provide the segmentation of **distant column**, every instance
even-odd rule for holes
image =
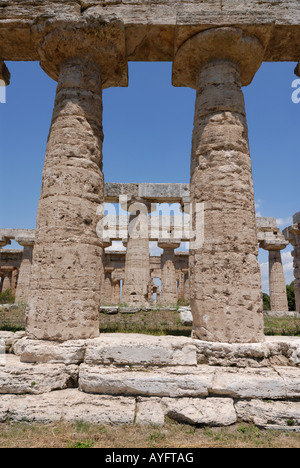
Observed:
[[[158,247],[165,250],[164,251],[161,258],[161,268],[162,272],[161,277],[161,305],[175,305],[177,302],[176,272],[175,263],[175,257],[174,250],[180,247],[180,242],[175,242],[171,240],[166,240],[164,241],[158,241]]]
[[[293,245],[294,249],[292,254],[294,259],[294,274],[295,278],[294,283],[295,298],[296,304],[296,311],[300,313],[300,211],[294,215],[293,220],[293,225],[286,228],[283,232],[287,240]]]
[[[288,302],[287,298],[286,285],[282,263],[281,254],[281,250],[283,250],[287,247],[288,243],[280,232],[274,233],[266,233],[265,238],[259,244],[261,248],[269,252],[269,286],[271,311],[275,311],[288,312]]]
[[[2,270],[4,274],[2,284],[2,292],[4,292],[8,290],[12,290],[12,275],[14,268],[12,267],[2,267]]]
[[[189,273],[189,269],[185,269],[183,270],[184,276],[184,300],[186,303],[190,303],[190,290]]]
[[[180,300],[184,301],[184,291],[185,275],[183,271],[181,269],[178,274],[178,286],[177,295],[177,299]]]
[[[34,242],[25,243],[21,244],[24,248],[20,267],[17,287],[16,292],[16,302],[23,302],[27,303],[27,300],[29,296],[29,292],[31,279],[31,270],[32,264],[33,250]]]
[[[148,305],[148,290],[150,279],[150,262],[149,239],[148,210],[147,206],[143,203],[139,201],[130,206],[129,210],[130,214],[129,221],[129,227],[127,247],[125,262],[125,275],[122,299],[123,302],[129,305]]]

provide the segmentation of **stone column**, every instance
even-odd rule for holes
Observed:
[[[296,304],[296,311],[300,313],[300,211],[294,215],[293,220],[293,225],[290,226],[283,231],[286,239],[293,245],[294,249],[292,253],[294,261],[294,274],[295,278],[294,283],[295,298]]]
[[[116,279],[112,281],[112,304],[117,305],[121,304],[120,303],[120,280]]]
[[[272,311],[279,311],[288,312],[288,303],[287,296],[285,279],[284,274],[282,263],[280,250],[269,250],[269,271],[270,293],[270,302]]]
[[[191,173],[191,192],[192,226],[195,236],[191,244],[190,254],[192,258],[190,265],[191,306],[194,320],[194,337],[207,341],[226,342],[260,342],[264,340],[263,306],[259,263],[257,258],[258,252],[253,185],[244,99],[241,87],[249,84],[261,64],[263,56],[263,47],[255,37],[246,36],[239,28],[225,27],[203,31],[195,35],[180,46],[174,61],[173,82],[176,86],[189,86],[197,89],[192,150]]]
[[[184,276],[184,299],[185,303],[190,303],[190,290],[189,273],[189,269],[184,269],[183,271],[182,269]]]
[[[8,268],[4,267],[1,269],[5,272],[4,273],[2,284],[2,292],[13,289],[12,288],[12,276],[13,268]]]
[[[144,203],[137,201],[130,206],[129,211],[130,215],[129,220],[129,227],[127,249],[125,261],[125,274],[122,299],[123,303],[140,306],[148,304],[148,288],[150,280],[150,262],[149,239],[148,214],[148,208]]]
[[[177,299],[183,301],[184,301],[184,293],[185,279],[185,275],[183,271],[181,269],[178,274],[178,282]]]
[[[105,267],[105,273],[104,288],[103,297],[102,301],[101,301],[103,305],[111,305],[112,303],[112,280],[111,276],[114,269],[109,267]]]
[[[2,287],[3,289],[4,274],[0,269],[0,293],[4,292],[3,291]]]
[[[123,84],[124,68],[127,74],[127,64],[124,60],[124,28],[118,20],[94,20],[90,25],[83,20],[76,23],[76,27],[55,24],[52,30],[51,19],[37,23],[36,31],[41,41],[39,49],[42,67],[50,76],[58,81],[56,99],[48,142],[42,181],[42,188],[38,211],[30,293],[28,300],[26,331],[28,338],[61,341],[92,338],[99,336],[99,316],[101,280],[103,276],[103,244],[96,234],[97,218],[96,214],[98,206],[104,203],[104,184],[102,170],[102,87]]]
[[[281,255],[281,251],[287,247],[288,243],[284,238],[283,234],[276,234],[276,239],[274,234],[274,239],[265,240],[260,243],[260,247],[265,250],[269,251],[269,285],[270,299],[271,311],[288,312],[288,302],[287,298],[286,285],[282,263]],[[268,233],[267,237],[270,236]]]
[[[165,306],[168,305],[175,305],[177,302],[176,271],[175,264],[174,260],[175,258],[174,250],[180,247],[180,242],[175,242],[171,240],[162,241],[158,241],[158,247],[165,250],[164,251],[161,257],[161,304]]]
[[[19,244],[23,246],[24,248],[19,272],[18,281],[16,292],[16,302],[23,302],[27,303],[27,298],[28,300],[31,278],[31,268],[32,264],[33,250],[34,242],[22,243],[22,245],[20,240]]]

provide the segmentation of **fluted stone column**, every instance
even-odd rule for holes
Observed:
[[[191,173],[191,199],[193,230],[196,236],[191,243],[190,281],[191,293],[191,305],[194,322],[194,337],[207,341],[228,342],[259,342],[264,340],[263,306],[259,263],[257,258],[258,252],[253,185],[244,99],[241,87],[249,84],[261,64],[263,55],[263,47],[255,37],[246,36],[239,28],[223,27],[200,32],[186,41],[179,49],[174,59],[173,82],[176,86],[189,86],[197,89],[192,150]]]
[[[183,271],[181,269],[178,274],[178,282],[177,299],[183,301],[184,301],[184,293],[185,279],[185,275]]]
[[[104,289],[102,297],[103,297],[102,301],[101,301],[103,305],[111,305],[112,303],[112,278],[111,276],[114,269],[109,267],[105,267],[105,274],[104,285]]]
[[[288,302],[287,297],[286,286],[280,250],[269,250],[269,271],[270,293],[270,302],[272,311],[279,311],[288,312]]]
[[[19,244],[23,246],[24,248],[19,272],[18,281],[16,292],[16,302],[23,302],[27,303],[29,293],[31,278],[31,270],[32,264],[33,250],[34,242],[22,243],[19,240]]]
[[[145,204],[138,201],[132,204],[129,209],[129,227],[127,249],[125,260],[125,274],[122,298],[122,302],[131,305],[148,305],[148,288],[150,280],[150,262],[149,239],[148,214],[148,208]]]
[[[260,247],[269,252],[269,283],[270,301],[271,311],[288,312],[288,304],[285,279],[281,256],[281,251],[287,247],[288,243],[282,234],[278,233],[274,236],[274,240],[271,239],[272,234],[267,234],[270,238],[269,241],[267,238],[260,243]]]
[[[161,257],[161,304],[166,306],[167,305],[175,305],[177,302],[176,272],[174,260],[175,255],[174,252],[175,249],[179,248],[180,242],[177,243],[171,240],[164,241],[158,241],[158,247],[164,250],[164,251]]]
[[[294,261],[294,274],[295,278],[294,283],[295,298],[296,306],[296,311],[300,313],[300,211],[294,215],[293,220],[293,225],[290,226],[283,231],[286,239],[293,245],[294,249],[292,253]]]
[[[42,188],[38,211],[30,293],[28,300],[26,332],[28,337],[36,339],[64,341],[97,337],[99,333],[99,313],[101,290],[101,280],[103,276],[103,245],[96,233],[97,218],[96,214],[98,206],[104,203],[104,184],[102,170],[102,89],[107,86],[122,84],[125,62],[118,41],[124,37],[123,25],[113,20],[95,20],[89,25],[83,21],[76,23],[76,27],[56,26],[51,30],[51,19],[41,23],[37,22],[37,34],[41,37],[40,54],[42,68],[53,78],[59,80],[48,142],[42,182]]]
[[[8,290],[12,290],[12,274],[14,269],[9,267],[2,267],[2,269],[4,273],[2,284],[2,292],[4,292]]]
[[[183,270],[184,276],[184,299],[185,303],[190,303],[190,288],[189,273],[189,269],[185,269]]]

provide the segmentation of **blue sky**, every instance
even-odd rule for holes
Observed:
[[[188,183],[190,179],[190,158],[195,96],[195,91],[187,88],[175,88],[171,85],[172,63],[129,63],[129,88],[113,88],[103,91],[104,114],[103,119],[105,139],[103,148],[105,182],[178,182]],[[258,215],[277,217],[281,229],[290,224],[294,213],[300,210],[299,181],[300,164],[299,147],[300,105],[292,102],[295,63],[264,63],[250,86],[243,89],[245,96],[253,170],[256,206]],[[40,190],[43,164],[55,95],[56,85],[41,69],[38,63],[8,62],[12,77],[6,92],[6,104],[0,104],[0,227],[34,229]],[[290,247],[282,253],[287,284],[293,279],[292,259]],[[261,251],[259,257],[262,269],[263,289],[268,290],[267,253]]]

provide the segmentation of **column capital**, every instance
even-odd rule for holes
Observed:
[[[83,19],[75,24],[67,24],[47,19],[38,19],[32,28],[33,34],[38,36],[40,61],[42,69],[54,80],[58,81],[61,66],[68,61],[74,59],[83,59],[98,65],[101,70],[102,80],[102,89],[114,86],[128,86],[128,65],[126,53],[125,36],[124,24],[115,16],[109,16],[96,18],[92,21]]]
[[[199,71],[206,64],[215,61],[231,61],[237,64],[240,70],[242,87],[250,84],[253,79],[263,60],[264,47],[256,37],[247,35],[240,29],[235,27],[219,27],[205,30],[196,34],[183,43],[179,48],[175,56],[173,66],[173,86],[187,86],[196,89],[197,79]]]
[[[298,224],[294,224],[284,229],[283,232],[286,240],[288,241],[294,246],[300,245],[300,223],[296,223]]]
[[[158,241],[158,247],[165,250],[174,250],[180,247],[181,243],[179,240],[177,241],[173,239],[163,239]]]
[[[4,81],[6,87],[7,86],[10,84],[10,78],[11,76],[9,71],[3,60],[0,59],[0,81]]]
[[[289,241],[285,239],[284,235],[280,233],[275,235],[271,235],[268,233],[263,240],[259,244],[262,249],[269,251],[278,251],[283,250],[289,245]]]

